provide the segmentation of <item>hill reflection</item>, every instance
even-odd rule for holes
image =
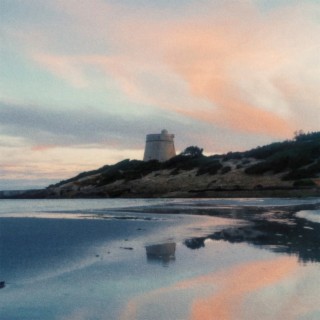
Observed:
[[[264,248],[277,252],[285,253],[298,256],[299,261],[306,262],[320,262],[320,224],[312,222],[302,218],[296,217],[295,214],[300,208],[288,208],[290,207],[279,210],[252,210],[249,209],[244,215],[239,211],[237,215],[237,219],[241,217],[250,224],[243,226],[234,226],[223,229],[205,237],[192,238],[185,240],[184,244],[191,249],[199,249],[205,247],[205,240],[209,239],[217,241],[226,241],[230,243],[238,243],[245,242],[252,245]],[[215,212],[210,215],[222,216],[221,212]],[[230,215],[225,210],[223,217]]]

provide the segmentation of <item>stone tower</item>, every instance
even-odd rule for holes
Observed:
[[[156,160],[163,162],[175,156],[176,154],[174,144],[174,134],[169,134],[167,130],[162,130],[160,134],[148,134],[146,137],[146,143],[143,161]]]

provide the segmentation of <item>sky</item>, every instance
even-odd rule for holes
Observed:
[[[316,0],[73,0],[0,0],[0,189],[20,189],[43,186],[71,177],[80,172],[91,170],[126,159],[142,159],[146,133],[159,133],[163,128],[175,134],[175,145],[178,153],[191,145],[202,147],[207,155],[232,151],[241,151],[269,143],[293,138],[295,130],[319,131],[320,109],[319,87],[320,83],[320,1]]]

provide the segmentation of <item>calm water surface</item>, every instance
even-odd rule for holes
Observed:
[[[0,289],[0,319],[39,319],[43,320],[100,319],[144,319],[157,320],[202,319],[320,319],[320,222],[319,199],[227,199],[113,200],[0,200],[0,281],[5,281],[5,287]]]

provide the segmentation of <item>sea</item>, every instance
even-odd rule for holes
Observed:
[[[268,198],[242,199],[86,199],[0,200],[0,320],[7,320],[134,320],[192,320],[233,319],[240,320],[263,319],[320,319],[320,198],[274,199]]]

